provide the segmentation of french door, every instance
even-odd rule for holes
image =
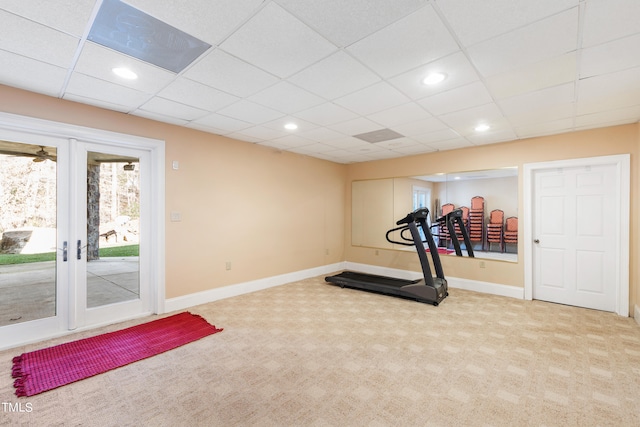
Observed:
[[[82,128],[75,129],[78,138],[16,132],[2,128],[0,119],[0,166],[3,170],[11,168],[11,173],[0,173],[0,195],[3,205],[0,209],[0,231],[4,231],[0,253],[0,347],[5,348],[66,333],[72,330],[89,328],[162,311],[163,292],[162,251],[158,250],[163,240],[162,222],[158,212],[163,200],[157,180],[164,148],[157,152],[153,143],[132,136],[133,142],[118,134],[113,142],[99,131],[99,138]],[[54,135],[59,128],[53,125]]]

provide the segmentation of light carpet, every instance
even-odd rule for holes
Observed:
[[[6,403],[29,402],[32,411],[0,413],[0,425],[156,426],[636,426],[640,425],[640,327],[631,319],[608,313],[536,301],[525,301],[453,289],[439,307],[330,285],[319,277],[190,308],[213,324],[224,325],[225,331],[213,340],[202,340],[95,377],[28,398],[15,398],[9,373],[0,384],[0,399]],[[12,355],[44,346],[40,343],[0,353],[0,364],[10,371]],[[100,333],[147,321],[143,319],[100,329]],[[47,346],[80,338],[75,336],[49,341]]]

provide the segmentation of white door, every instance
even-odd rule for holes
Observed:
[[[149,194],[150,169],[148,152],[144,150],[77,141],[71,141],[71,156],[76,163],[72,200],[72,224],[70,236],[71,255],[69,259],[75,277],[70,294],[75,296],[69,322],[71,328],[107,323],[112,319],[127,318],[151,313],[151,298],[148,269],[140,267],[149,265],[148,254],[145,247],[149,240]],[[110,251],[116,251],[112,257]]]
[[[617,167],[614,163],[534,170],[533,175],[533,298],[546,301],[607,311],[616,311],[616,300],[619,277],[617,259],[620,245],[618,203],[620,190],[617,185]]]
[[[0,197],[25,199],[23,203],[6,215],[8,203],[0,205],[0,232],[15,228],[37,229],[31,235],[29,252],[16,253],[16,262],[11,255],[0,255],[0,349],[63,334],[75,329],[83,329],[153,313],[161,313],[164,309],[164,142],[0,113],[0,160],[4,167],[14,167],[19,179],[4,178],[0,185]]]

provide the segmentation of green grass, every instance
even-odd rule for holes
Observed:
[[[0,254],[0,265],[20,264],[55,260],[55,252],[49,252],[51,253],[31,254],[26,255],[18,254]],[[100,257],[118,257],[139,256],[139,245],[128,245],[126,246],[120,246],[104,248],[100,248]]]

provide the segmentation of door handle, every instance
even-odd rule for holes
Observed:
[[[63,257],[63,262],[67,262],[68,256],[68,242],[64,240],[63,245],[62,251]]]
[[[77,259],[80,260],[81,260],[81,240],[77,240]]]
[[[535,243],[537,244],[541,242],[540,241],[539,239],[535,239],[534,242]]]

